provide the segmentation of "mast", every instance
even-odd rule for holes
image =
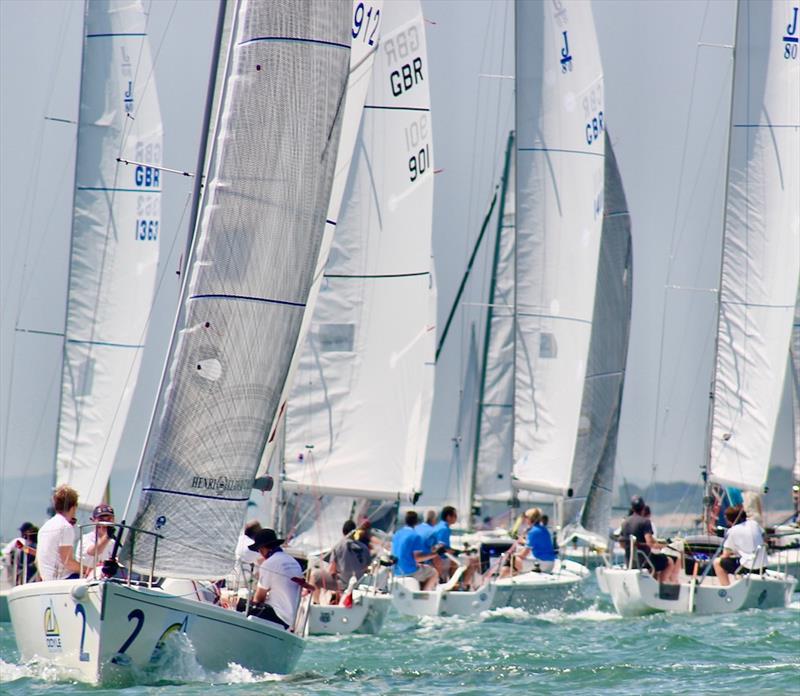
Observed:
[[[514,130],[508,136],[504,162],[502,183],[496,235],[493,255],[492,270],[482,353],[480,382],[476,420],[476,433],[468,495],[470,502],[471,508],[475,506],[476,480],[481,440],[481,426],[486,380],[487,365],[492,327],[492,321],[501,244],[504,226],[505,202],[514,143]],[[472,523],[472,510],[464,511],[468,516],[470,527]]]
[[[722,232],[722,240],[720,250],[720,269],[718,282],[716,324],[712,370],[707,413],[706,440],[706,461],[701,467],[701,475],[704,485],[704,507],[705,529],[710,529],[713,523],[712,516],[713,495],[709,478],[711,471],[712,444],[715,401],[714,397],[719,353],[722,284],[724,268],[723,260],[727,229],[731,146],[733,131],[733,116],[737,41],[738,37],[740,2],[737,0],[734,17],[734,28],[731,52],[731,64],[730,99],[728,125],[728,135],[725,160],[725,175]]]

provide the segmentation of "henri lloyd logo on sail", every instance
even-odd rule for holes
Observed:
[[[219,495],[229,492],[248,492],[252,488],[253,478],[233,478],[225,476],[214,477],[194,476],[192,479],[191,488],[197,490],[209,492],[215,492]]]

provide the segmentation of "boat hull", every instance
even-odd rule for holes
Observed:
[[[408,584],[401,579],[395,578],[392,588],[392,604],[398,612],[407,615],[419,617],[426,616],[469,616],[478,614],[491,608],[497,586],[492,582],[476,591],[444,590],[422,591]]]
[[[691,579],[685,579],[678,585],[661,585],[647,573],[636,569],[614,568],[597,568],[598,585],[603,593],[610,595],[616,609],[622,616],[637,616],[661,612],[689,614],[721,614],[756,608],[765,609],[786,607],[790,601],[796,582],[794,577],[776,573],[769,573],[763,576],[746,575],[726,586],[720,586],[716,578],[706,577],[700,585],[695,585]]]
[[[582,575],[567,571],[559,573],[553,573],[529,572],[506,578],[501,578],[495,581],[496,591],[492,604],[492,608],[510,607],[521,608],[530,612],[539,612],[562,608],[565,602],[575,591],[588,574]]]
[[[329,635],[357,633],[362,634],[378,634],[382,628],[387,613],[392,603],[391,595],[370,593],[362,594],[354,593],[354,604],[350,607],[335,605],[330,606],[310,605],[307,635]]]
[[[82,681],[99,684],[117,684],[135,681],[139,675],[159,666],[164,654],[164,649],[171,634],[182,633],[190,640],[195,660],[202,668],[211,671],[220,671],[235,663],[251,670],[283,674],[293,669],[303,650],[304,640],[271,623],[216,606],[168,594],[163,591],[108,582],[87,583],[79,580],[28,584],[14,589],[9,596],[10,612],[17,644],[22,660],[46,659],[69,671]]]

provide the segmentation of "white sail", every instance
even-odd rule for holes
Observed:
[[[477,409],[477,437],[474,455],[474,486],[473,497],[477,503],[483,500],[510,501],[513,494],[511,484],[513,425],[514,355],[514,283],[515,211],[514,134],[510,133],[508,140],[498,214],[498,223],[493,254],[493,269],[489,293],[482,360],[482,370]]]
[[[519,488],[568,496],[589,349],[603,211],[604,142],[603,131],[603,75],[590,4],[564,1],[549,3],[517,3],[516,8],[517,237],[516,264],[516,319],[514,409],[514,484]]]
[[[800,481],[800,283],[795,311],[791,347],[790,380],[792,396],[794,455],[793,476],[795,481]]]
[[[619,170],[607,130],[606,145],[603,224],[590,346],[576,447],[570,485],[574,494],[563,502],[560,538],[565,538],[576,528],[605,539],[608,533],[612,506],[614,473],[632,305],[632,255],[631,220]]]
[[[432,272],[431,245],[433,190],[433,155],[424,21],[418,0],[393,1],[384,7],[380,48],[377,54],[344,203],[288,407],[284,488],[312,493],[410,500],[420,491],[433,387],[435,289]]]
[[[293,1],[239,0],[237,7],[204,193],[172,344],[143,458],[142,492],[134,526],[160,533],[155,573],[172,577],[211,578],[224,576],[232,567],[235,542],[243,524],[251,487],[287,378],[323,238],[336,161],[351,47],[351,3],[318,1],[299,5]],[[149,537],[136,539],[133,568],[149,570],[152,549]]]
[[[79,491],[81,504],[91,509],[103,499],[137,380],[154,293],[159,253],[161,189],[162,126],[146,27],[146,17],[140,0],[100,0],[86,3],[71,245],[56,464],[56,483],[68,483]],[[123,166],[116,161],[117,156],[146,164],[139,166]]]
[[[797,52],[800,20],[796,1],[778,0],[771,2],[739,2],[734,61],[734,79],[721,276],[718,301],[719,312],[710,443],[709,478],[713,482],[759,492],[765,484],[785,374],[800,273],[800,62]]]
[[[340,107],[343,111],[342,125],[333,183],[326,220],[326,225],[312,285],[309,293],[308,306],[313,308],[322,285],[324,273],[337,225],[342,200],[349,177],[365,99],[372,78],[375,56],[379,46],[385,19],[382,13],[383,0],[372,0],[368,2],[352,0],[352,15],[350,67],[346,93]],[[276,460],[272,455],[276,445],[275,436],[285,415],[290,391],[298,367],[303,345],[310,329],[313,312],[307,312],[303,319],[288,377],[281,398],[280,405],[270,429],[270,433],[260,468],[266,473],[270,462]]]

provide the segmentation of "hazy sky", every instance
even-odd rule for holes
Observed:
[[[655,462],[657,478],[695,480],[702,461],[714,320],[714,289],[718,280],[728,102],[733,14],[733,0],[600,0],[593,5],[605,74],[606,114],[632,216],[634,260],[633,320],[618,456],[618,472],[630,480],[649,482]],[[75,120],[77,111],[83,2],[71,1],[3,0],[0,4],[0,150],[0,463],[0,531],[6,532],[22,513],[18,506],[37,505],[53,466],[60,346],[57,339],[32,338],[21,329],[62,331],[76,126],[45,120],[45,116]],[[424,0],[429,55],[436,177],[434,238],[440,317],[448,310],[499,173],[507,131],[513,127],[512,80],[495,76],[513,76],[513,4],[499,0]],[[194,170],[216,6],[214,0],[145,0],[165,133],[164,166]],[[153,313],[142,372],[111,488],[114,503],[122,503],[138,456],[161,370],[180,285],[174,271],[187,234],[182,219],[191,185],[189,179],[165,176],[161,239],[162,279]],[[436,465],[448,460],[470,322],[480,322],[489,272],[487,255],[482,254],[438,369],[428,460]],[[788,437],[774,459],[789,467]],[[788,434],[788,414],[780,427]]]

